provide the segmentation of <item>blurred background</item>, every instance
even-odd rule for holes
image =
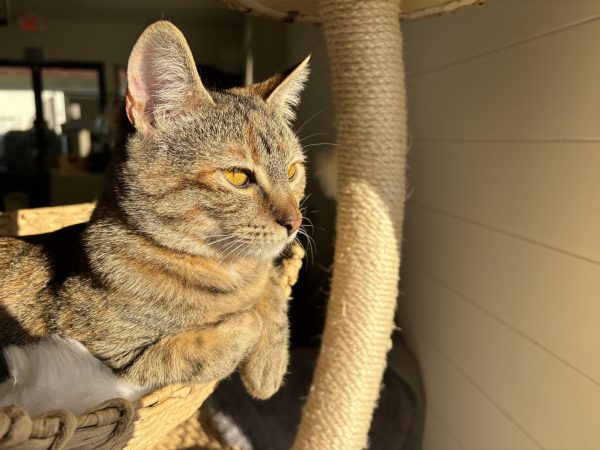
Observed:
[[[160,18],[171,18],[183,29],[195,53],[206,84],[210,86],[229,86],[243,83],[245,66],[244,17],[230,12],[218,2],[181,0],[170,1],[168,7],[161,1],[117,1],[88,2],[73,0],[2,0],[6,18],[0,29],[0,101],[3,106],[0,118],[0,196],[4,210],[19,206],[60,205],[92,201],[98,193],[112,144],[112,120],[115,107],[122,102],[126,87],[126,68],[128,56],[133,44],[145,25]],[[272,56],[282,62],[281,48]]]
[[[598,199],[600,156],[600,61],[596,43],[600,41],[600,0],[488,0],[484,5],[447,16],[404,23],[410,136],[409,177],[411,192],[407,207],[398,326],[371,439],[375,449],[600,449],[600,252]],[[206,86],[226,87],[261,80],[311,54],[312,73],[295,123],[310,160],[308,216],[315,226],[312,232],[317,251],[308,260],[292,304],[293,361],[286,389],[269,402],[240,402],[242,392],[233,380],[213,397],[213,407],[232,415],[259,418],[245,428],[256,448],[288,448],[308,384],[323,322],[332,262],[335,202],[326,186],[335,176],[327,162],[335,138],[326,46],[320,26],[271,22],[230,11],[218,1],[182,0],[0,0],[0,206],[3,210],[94,201],[114,142],[110,120],[124,94],[127,57],[138,35],[149,22],[168,17],[186,34]]]

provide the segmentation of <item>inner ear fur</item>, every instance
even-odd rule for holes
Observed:
[[[179,29],[167,21],[158,21],[147,27],[138,39],[129,57],[127,77],[128,85],[126,100],[126,111],[130,122],[140,131],[149,132],[154,128],[158,117],[170,117],[185,108],[200,104],[212,105],[214,103],[208,92],[204,87],[198,74],[193,56],[185,38]]]

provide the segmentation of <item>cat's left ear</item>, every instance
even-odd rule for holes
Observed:
[[[290,122],[295,119],[295,108],[299,103],[300,99],[300,95],[308,78],[309,72],[309,64],[310,56],[297,65],[287,70],[251,87],[252,91],[261,96],[266,102],[269,105],[280,112]]]
[[[128,88],[126,98],[126,111],[131,124],[144,134],[151,133],[160,120],[172,118],[182,111],[200,104],[213,106],[214,102],[200,80],[191,51],[181,31],[171,23],[166,21],[158,21],[147,27],[138,39],[130,55],[128,65]]]

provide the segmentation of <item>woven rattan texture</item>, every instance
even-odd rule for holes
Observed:
[[[22,450],[73,449],[125,449],[132,450],[196,448],[201,449],[221,449],[228,448],[220,444],[220,436],[210,425],[210,421],[197,410],[214,388],[210,385],[176,385],[168,386],[144,397],[134,404],[125,400],[117,399],[107,401],[87,413],[77,417],[68,411],[60,410],[49,412],[39,417],[31,418],[24,410],[17,406],[0,409],[0,449]]]

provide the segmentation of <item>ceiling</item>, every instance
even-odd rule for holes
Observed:
[[[166,18],[178,23],[209,23],[216,24],[235,23],[242,20],[241,14],[230,11],[220,0],[10,0],[10,14],[14,19],[26,14],[35,14],[43,20],[67,20],[125,22],[144,22]]]

